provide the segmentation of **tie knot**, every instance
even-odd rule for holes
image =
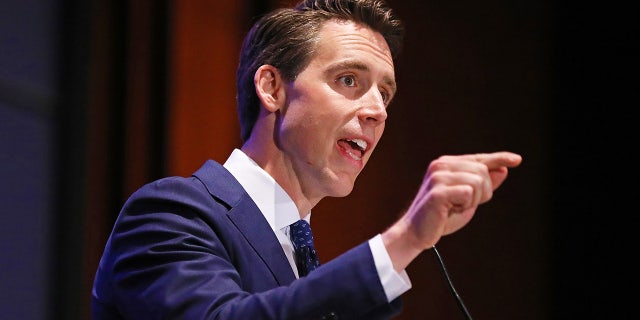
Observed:
[[[305,220],[300,220],[290,225],[291,238],[293,243],[296,248],[309,247],[314,248],[313,241],[313,237],[309,223]]]

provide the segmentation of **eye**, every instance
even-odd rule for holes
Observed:
[[[338,78],[337,81],[348,87],[355,87],[356,85],[356,81],[355,76],[351,75],[346,75]]]
[[[390,98],[390,95],[385,91],[380,91],[381,96],[383,100],[383,101],[385,104],[389,102]]]
[[[387,90],[385,89],[387,88],[383,88],[383,90],[380,90],[380,94],[385,105],[389,105],[394,96],[392,90],[391,92]]]

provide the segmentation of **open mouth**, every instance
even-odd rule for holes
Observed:
[[[367,147],[367,142],[361,139],[339,139],[338,144],[346,153],[348,155],[353,159],[357,161],[361,160]]]

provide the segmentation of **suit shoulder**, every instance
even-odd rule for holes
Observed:
[[[202,211],[208,211],[217,204],[226,207],[228,210],[241,197],[240,193],[245,192],[234,177],[222,166],[215,161],[209,160],[199,169],[192,175],[187,177],[181,176],[172,176],[166,177],[147,183],[134,192],[127,201],[125,207],[131,206],[135,203],[148,203],[153,202],[168,205],[172,203],[189,206]]]

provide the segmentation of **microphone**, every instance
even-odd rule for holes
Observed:
[[[466,319],[473,320],[469,312],[463,302],[462,299],[454,287],[446,268],[444,262],[434,244],[432,248],[435,254],[440,267],[444,274],[448,285],[451,292],[454,296],[458,305],[464,314]]]

